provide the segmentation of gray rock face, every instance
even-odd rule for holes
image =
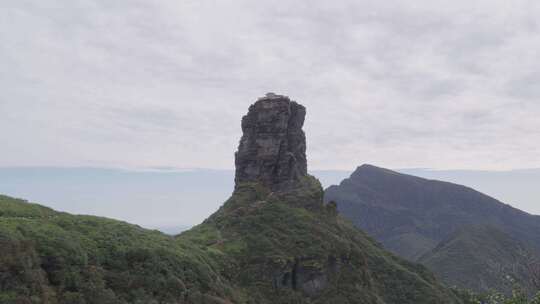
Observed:
[[[236,174],[235,179],[236,185],[243,182],[260,182],[274,191],[285,190],[294,188],[301,176],[307,176],[306,144],[305,135],[302,129],[306,112],[305,107],[284,96],[268,93],[265,97],[259,98],[257,102],[250,106],[248,114],[242,118],[242,129],[243,133],[238,150],[235,155]]]
[[[277,290],[285,288],[296,290],[299,290],[310,296],[314,296],[328,286],[330,280],[339,274],[340,268],[349,266],[346,260],[339,260],[332,256],[330,256],[325,264],[318,266],[313,266],[313,260],[308,258],[297,258],[293,261],[289,261],[283,269],[274,269],[272,284],[273,288]]]

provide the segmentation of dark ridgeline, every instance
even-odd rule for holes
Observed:
[[[362,165],[349,177],[336,186],[329,187],[325,194],[325,201],[333,200],[337,202],[340,213],[383,244],[386,248],[401,256],[410,260],[423,262],[449,283],[464,287],[482,290],[502,286],[505,276],[500,273],[522,278],[528,277],[521,272],[515,275],[510,271],[499,271],[504,267],[510,269],[520,261],[521,265],[529,257],[509,261],[506,257],[518,254],[534,256],[540,246],[540,217],[532,215],[500,202],[493,198],[467,187],[451,183],[426,179],[400,173],[370,165]],[[512,243],[512,246],[500,246],[511,250],[518,248],[528,248],[527,252],[506,252],[494,257],[492,248],[487,248],[496,243]],[[463,242],[464,236],[478,236],[480,232],[487,237],[493,236],[495,239],[483,242]],[[476,255],[469,259],[457,257],[461,253],[471,252]],[[484,283],[476,278],[479,273],[489,273],[491,277],[485,277]],[[483,262],[477,265],[483,271],[465,266],[474,264],[473,260]],[[449,242],[459,232],[459,242]],[[486,233],[495,229],[505,233]],[[450,267],[464,271],[445,271]],[[478,226],[485,226],[490,228],[477,229]],[[471,229],[470,233],[463,233],[466,229]],[[445,247],[439,245],[446,241]],[[484,270],[493,268],[491,272]],[[475,276],[467,278],[469,274]]]
[[[246,182],[259,182],[273,190],[284,190],[293,188],[301,177],[307,176],[306,143],[305,133],[302,129],[306,113],[305,107],[291,100],[285,96],[269,93],[250,106],[248,114],[242,118],[242,128],[243,134],[237,151],[235,155],[236,174],[235,181],[237,185]]]

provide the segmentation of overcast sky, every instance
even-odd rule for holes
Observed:
[[[392,168],[482,169],[493,170],[540,167],[540,1],[501,0],[409,1],[311,1],[99,0],[1,0],[0,9],[0,166],[53,166],[231,168],[240,133],[240,120],[251,103],[268,91],[284,94],[305,105],[308,110],[306,125],[309,164],[312,169],[353,169],[364,162]]]

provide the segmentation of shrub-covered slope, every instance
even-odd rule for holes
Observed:
[[[116,303],[205,303],[202,299],[211,297],[234,298],[233,293],[227,282],[222,281],[218,271],[219,267],[204,252],[186,242],[176,242],[173,238],[156,231],[145,230],[137,226],[109,219],[90,216],[77,216],[56,212],[45,207],[0,195],[0,303],[93,303],[97,304]]]
[[[522,287],[531,294],[537,293],[539,287],[536,280],[540,274],[539,264],[540,260],[537,254],[520,241],[493,227],[487,226],[470,226],[462,228],[442,242],[434,249],[423,256],[419,261],[434,271],[437,276],[449,284],[467,288],[481,292],[487,292],[494,289],[510,295],[515,283],[519,282]]]
[[[200,225],[174,238],[119,221],[89,216],[74,216],[4,196],[0,197],[0,303],[298,303],[459,303],[453,294],[439,284],[434,277],[422,266],[404,261],[383,250],[379,245],[338,216],[335,206],[322,204],[322,187],[313,177],[305,177],[300,188],[282,193],[272,193],[258,184],[248,183],[240,185],[221,209]]]
[[[313,304],[317,303],[354,304],[443,304],[460,303],[453,294],[438,283],[432,274],[422,266],[404,261],[383,250],[379,245],[338,216],[336,204],[323,205],[323,190],[318,180],[307,175],[306,138],[302,128],[306,112],[304,107],[285,96],[269,93],[249,107],[248,114],[242,118],[242,137],[235,158],[236,169],[234,194],[219,210],[200,225],[174,238],[114,220],[87,216],[73,216],[6,197],[0,197],[0,238],[2,254],[0,260],[0,303],[101,304],[116,303],[287,304]]]
[[[420,261],[428,266],[449,284],[454,284],[462,288],[471,288],[477,291],[502,287],[503,274],[513,274],[495,268],[506,268],[516,263],[518,245],[529,248],[530,252],[540,252],[540,217],[521,211],[465,186],[439,181],[420,178],[369,165],[363,165],[339,185],[330,187],[326,191],[324,200],[337,202],[340,214],[349,219],[358,227],[383,244],[386,248],[402,257],[415,261],[424,256]],[[461,230],[469,226],[478,226],[495,227],[500,233],[485,233],[486,228],[471,230],[469,235]],[[523,285],[529,284],[524,279],[531,276],[522,274],[514,277]],[[474,263],[485,263],[489,261],[495,264],[480,270],[481,266]],[[478,237],[481,231],[484,237]]]
[[[311,177],[305,177],[302,188],[286,193],[270,193],[256,184],[242,184],[233,196],[219,211],[198,227],[179,236],[179,240],[187,239],[200,244],[202,250],[210,251],[228,258],[230,269],[223,274],[240,286],[254,299],[254,303],[452,303],[456,301],[450,293],[438,283],[430,273],[422,266],[404,261],[385,251],[376,243],[354,227],[337,216],[335,206],[322,204],[323,191],[318,181]]]

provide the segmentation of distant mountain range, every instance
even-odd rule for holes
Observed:
[[[507,275],[528,285],[532,279],[532,274],[527,274],[525,269],[535,262],[540,246],[540,216],[531,215],[467,187],[451,183],[421,178],[369,165],[362,165],[353,174],[338,185],[329,187],[326,191],[325,200],[337,202],[340,213],[383,244],[388,249],[399,255],[412,261],[419,261],[430,267],[439,276],[448,283],[483,291],[503,286]]]

